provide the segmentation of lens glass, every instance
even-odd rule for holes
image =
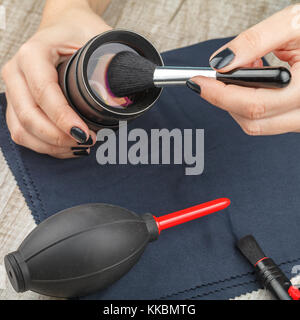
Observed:
[[[87,69],[88,82],[93,92],[100,101],[111,107],[119,109],[123,109],[133,104],[137,97],[135,96],[125,97],[119,98],[113,95],[113,94],[109,88],[107,78],[107,69],[111,60],[114,56],[120,52],[125,51],[137,52],[128,46],[120,43],[107,43],[97,48],[92,54],[89,59]]]

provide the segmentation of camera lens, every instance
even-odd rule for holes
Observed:
[[[105,127],[114,128],[118,128],[119,121],[130,121],[140,116],[149,110],[158,98],[162,90],[161,88],[152,88],[130,96],[121,98],[114,96],[109,87],[106,75],[108,67],[113,57],[120,52],[125,51],[133,52],[144,57],[159,66],[164,65],[160,55],[150,42],[143,37],[133,32],[124,30],[112,30],[95,37],[88,42],[70,58],[64,62],[58,67],[59,81],[61,87],[69,103],[73,108],[83,119],[89,126],[93,130],[98,130]]]
[[[113,57],[120,52],[125,51],[129,51],[138,54],[137,52],[128,46],[120,43],[109,43],[101,46],[94,51],[90,57],[88,62],[87,69],[87,76],[90,87],[93,92],[100,101],[111,107],[118,109],[123,109],[128,107],[133,104],[136,97],[125,97],[119,98],[115,96],[111,91],[108,85],[107,76],[107,70],[110,63]]]

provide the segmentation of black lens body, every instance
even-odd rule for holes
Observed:
[[[59,81],[61,87],[69,103],[73,108],[84,120],[92,130],[98,130],[102,128],[118,128],[119,121],[129,121],[140,116],[150,109],[159,97],[163,89],[157,88],[150,89],[133,97],[131,97],[133,101],[131,105],[125,108],[116,108],[102,101],[90,85],[88,77],[88,67],[90,59],[94,52],[102,46],[109,44],[117,44],[124,45],[132,49],[138,54],[148,59],[157,65],[162,66],[163,62],[159,53],[151,43],[143,37],[131,31],[119,30],[114,30],[98,35],[92,39],[72,56],[58,67]]]

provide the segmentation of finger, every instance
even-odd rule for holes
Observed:
[[[68,159],[81,158],[89,155],[89,151],[85,152],[70,152],[63,154],[50,154],[50,156],[51,156],[58,159]]]
[[[201,88],[201,97],[208,101],[214,105],[229,112],[232,112],[249,119],[256,119],[269,117],[289,111],[298,107],[298,103],[300,99],[300,94],[296,84],[297,80],[296,76],[289,87],[282,89],[265,89],[249,88],[232,85],[227,85],[219,81],[210,78],[202,77],[196,77],[191,80]]]
[[[31,92],[35,101],[56,126],[66,134],[73,138],[78,142],[83,143],[87,141],[89,137],[89,130],[87,126],[84,122],[69,105],[58,84],[58,77],[54,59],[47,50],[39,47],[36,51],[33,47],[25,44],[25,45],[18,56],[18,60]],[[29,61],[34,61],[34,63],[29,63]]]
[[[258,59],[254,61],[250,67],[253,68],[261,68],[265,65],[264,64],[262,59]]]
[[[84,143],[79,145],[84,146],[90,146],[88,147],[94,146],[97,141],[97,136],[96,132],[92,131],[94,130],[89,130],[89,139]]]
[[[263,63],[262,59],[259,59],[255,60],[255,61],[244,66],[241,67],[245,68],[260,68],[264,66]]]
[[[36,137],[27,132],[22,126],[17,117],[8,99],[8,105],[6,115],[7,124],[10,130],[12,139],[16,144],[23,146],[32,150],[39,153],[51,155],[61,155],[70,154],[72,153],[75,157],[74,152],[71,148],[61,147],[54,146],[46,143],[40,140]],[[89,152],[89,150],[86,151]]]
[[[294,64],[299,62],[299,58],[297,50],[275,50],[274,52],[273,50],[274,55],[279,59],[286,62],[291,66],[294,66]]]
[[[295,39],[299,35],[299,31],[292,27],[292,23],[291,22],[295,15],[293,11],[292,7],[288,7],[247,30],[225,45],[212,55],[210,62],[212,67],[222,72],[227,72],[241,66],[246,65],[264,56],[268,53],[271,52],[285,44],[287,41]]]
[[[16,114],[23,128],[30,133],[46,143],[62,147],[71,147],[77,145],[76,141],[59,129],[55,125],[35,103],[29,91],[29,89],[23,76],[14,63],[5,79],[6,85],[6,93],[10,100]]]
[[[235,120],[239,124],[246,134],[255,136],[270,135],[274,135],[292,132],[298,132],[300,125],[300,109],[296,109],[278,116],[273,117],[265,119],[253,120],[246,119],[236,114],[231,113],[231,115]]]
[[[73,153],[67,153],[65,154],[53,154],[49,155],[49,156],[59,159],[63,160],[65,159],[69,159],[78,158],[76,155],[75,157]]]

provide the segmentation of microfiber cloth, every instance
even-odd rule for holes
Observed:
[[[139,214],[149,212],[158,216],[222,197],[229,197],[233,204],[226,210],[162,232],[158,241],[151,243],[140,260],[127,275],[110,287],[85,299],[228,299],[259,288],[252,268],[235,247],[237,239],[248,234],[253,234],[266,252],[279,264],[290,278],[293,265],[300,265],[300,239],[299,235],[300,217],[300,134],[293,134],[265,137],[248,137],[227,113],[211,105],[186,88],[166,88],[160,99],[154,107],[142,117],[130,123],[127,129],[144,128],[150,134],[150,129],[205,129],[205,166],[203,174],[198,176],[185,176],[185,165],[99,165],[96,160],[97,144],[89,158],[58,160],[36,153],[12,143],[5,121],[5,96],[1,95],[1,111],[0,146],[37,223],[63,209],[86,203],[110,203],[127,208]],[[207,66],[210,55],[230,39],[217,39],[162,54],[166,65]]]

